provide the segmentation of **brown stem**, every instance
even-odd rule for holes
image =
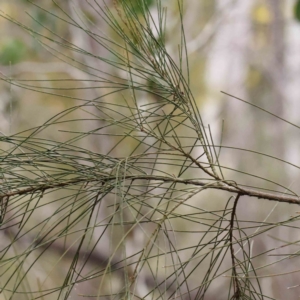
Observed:
[[[239,299],[240,292],[238,278],[236,270],[235,258],[233,244],[233,237],[234,219],[236,214],[236,210],[239,198],[240,198],[241,194],[238,194],[235,199],[234,204],[232,210],[230,224],[229,236],[230,244],[230,249],[232,264],[232,273],[233,279],[234,285],[233,283],[234,291],[234,296],[233,298]]]
[[[212,189],[225,191],[233,193],[237,193],[243,196],[255,197],[257,198],[280,202],[292,204],[300,204],[300,197],[281,193],[280,195],[275,193],[265,192],[257,190],[250,188],[240,187],[237,185],[225,185],[223,181],[217,181],[210,183],[206,181],[197,180],[189,179],[184,179],[173,177],[150,175],[126,175],[122,176],[122,180],[143,180],[156,181],[177,183],[186,184],[202,187],[202,189]],[[64,182],[56,183],[58,182],[52,182],[45,184],[41,184],[34,187],[30,187],[19,190],[16,190],[0,194],[0,197],[7,197],[23,195],[38,192],[42,192],[50,189],[61,188],[77,184],[83,184],[87,182],[94,182],[98,181],[102,185],[109,182],[115,183],[117,177],[113,176],[109,176],[94,180],[88,180],[83,178],[75,179]]]

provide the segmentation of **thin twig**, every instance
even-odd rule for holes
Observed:
[[[296,204],[300,205],[300,198],[296,196],[285,195],[283,194],[277,195],[273,193],[264,192],[253,189],[242,187],[241,189],[238,185],[232,186],[224,185],[222,181],[218,182],[209,183],[201,180],[185,179],[173,177],[150,175],[126,175],[122,177],[122,180],[142,180],[157,181],[187,184],[201,187],[204,189],[210,189],[221,190],[233,193],[237,193],[243,196],[256,197],[256,198],[280,202],[292,204]],[[116,177],[114,176],[109,176],[94,180],[84,178],[78,179],[74,179],[64,182],[51,182],[47,184],[43,184],[19,190],[2,193],[0,197],[7,197],[23,195],[57,188],[61,188],[73,185],[80,184],[87,182],[89,183],[98,181],[101,185],[102,184],[109,182],[115,183]]]
[[[232,274],[234,283],[233,286],[234,290],[234,294],[233,298],[239,299],[240,294],[241,292],[239,286],[239,279],[236,270],[235,258],[233,244],[233,234],[234,222],[238,201],[241,195],[239,194],[238,194],[235,199],[234,204],[232,210],[230,224],[229,236],[230,244],[230,249],[232,264]]]

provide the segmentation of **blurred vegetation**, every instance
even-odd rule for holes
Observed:
[[[295,17],[299,22],[300,20],[300,1],[296,1],[295,7],[294,10]]]
[[[26,55],[26,47],[24,43],[20,40],[16,39],[11,39],[7,40],[2,40],[2,45],[0,45],[0,62],[2,65],[6,65],[13,64],[20,62],[21,60],[26,58],[25,53]]]

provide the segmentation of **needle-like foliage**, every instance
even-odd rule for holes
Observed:
[[[167,8],[158,0],[150,7],[148,1],[131,1],[127,0],[101,1],[90,0],[85,2],[105,26],[105,31],[82,11],[75,10],[75,17],[62,4],[56,3],[59,15],[39,7],[56,21],[67,25],[101,49],[102,53],[90,52],[67,37],[60,36],[38,20],[41,30],[34,30],[3,13],[2,17],[23,28],[50,54],[86,77],[79,79],[53,79],[50,83],[61,82],[63,87],[42,86],[44,81],[14,80],[3,75],[1,79],[11,85],[70,101],[72,106],[32,129],[0,138],[1,142],[0,164],[1,170],[0,217],[1,239],[1,292],[5,299],[78,299],[85,297],[100,299],[266,299],[257,273],[268,267],[261,260],[270,250],[253,254],[251,246],[254,238],[278,226],[289,227],[290,223],[298,221],[298,216],[278,223],[239,220],[237,206],[246,196],[283,202],[299,204],[298,196],[280,184],[272,191],[263,189],[263,184],[252,187],[233,180],[220,160],[221,145],[215,143],[209,126],[203,123],[199,109],[191,91],[188,58],[184,28],[184,1],[177,0],[180,37],[176,51],[167,46]],[[208,198],[211,204],[217,201],[221,206],[208,209],[202,200]],[[49,132],[63,133],[64,140],[49,137]],[[238,170],[230,170],[264,181],[269,180]],[[235,151],[250,151],[245,149],[231,149]]]

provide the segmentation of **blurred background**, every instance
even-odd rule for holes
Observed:
[[[221,164],[228,168],[225,172],[227,178],[246,184],[283,192],[292,191],[296,194],[300,194],[300,154],[300,128],[282,121],[250,105],[222,93],[226,92],[264,109],[299,126],[300,98],[300,23],[295,16],[295,0],[189,0],[184,2],[184,21],[191,80],[191,88],[204,122],[211,127],[215,145],[223,145],[220,157]],[[55,79],[87,80],[93,78],[86,73],[72,67],[56,57],[56,51],[110,74],[119,74],[117,70],[96,57],[110,55],[84,32],[49,14],[45,10],[61,16],[61,10],[51,1],[32,1],[46,10],[41,9],[25,0],[2,0],[0,7],[4,15],[8,14],[16,20],[37,31],[50,36],[55,33],[96,56],[86,56],[79,52],[72,52],[58,46],[47,51],[37,39],[4,18],[0,18],[0,72],[9,78],[39,80],[30,91],[0,81],[0,131],[2,135],[10,135],[39,125],[60,112],[80,103],[80,99],[95,99],[109,90],[97,89],[89,82],[80,81],[81,90],[73,89],[80,83],[48,81]],[[279,222],[287,219],[300,209],[296,206],[243,197],[236,213],[243,222]],[[61,259],[64,248],[58,243],[50,248],[48,257],[32,272],[32,284],[35,288],[47,278],[51,286],[58,286],[64,275],[62,269],[69,264],[67,254]],[[296,299],[300,293],[300,288],[286,289],[299,284],[299,275],[292,274],[266,277],[261,280],[263,289],[268,296],[278,299]],[[299,230],[276,226],[266,235],[260,235],[254,238],[251,245],[252,254],[261,253],[267,249],[279,247],[283,242],[299,240]],[[88,2],[77,0],[57,1],[71,17],[80,22],[81,11],[88,16],[93,24],[103,33],[114,35]],[[180,39],[177,1],[163,0],[162,5],[167,7],[166,44],[171,56],[176,58]],[[208,193],[201,200],[194,198],[191,203],[211,210],[224,206],[225,202],[218,192]],[[111,236],[107,234],[103,236],[91,261],[91,265],[106,261],[109,256],[109,240]],[[293,271],[297,268],[299,259],[295,257],[289,263],[275,264],[263,271],[262,276]],[[84,141],[85,147],[96,153],[107,151],[114,142],[94,137]],[[81,299],[80,294],[97,293],[98,283],[96,279],[74,287],[71,299]],[[76,125],[68,123],[59,128],[66,130],[92,130],[94,123],[82,123]],[[141,242],[142,233],[132,231],[127,251],[132,252]],[[145,274],[138,288],[140,295],[145,295],[153,283]],[[67,134],[53,130],[43,132],[47,139],[63,141]],[[225,299],[218,290],[223,286],[221,282],[208,299]],[[281,258],[275,257],[261,258],[257,265],[265,265]],[[51,89],[63,86],[71,89],[60,91],[61,97],[52,95]],[[48,94],[38,92],[39,83],[50,90]],[[149,0],[151,11],[156,16],[156,2]],[[179,238],[179,243],[189,243],[191,237]],[[115,155],[121,156],[124,148],[115,148]],[[191,224],[178,224],[176,228],[184,230]],[[108,101],[118,101],[118,96],[109,96]],[[263,153],[281,159],[277,160],[256,153]],[[116,285],[123,285],[122,280],[115,279]],[[292,249],[285,252],[275,251],[274,254],[290,253]],[[59,259],[59,267],[51,268]],[[101,211],[99,218],[105,216],[105,211]],[[242,172],[253,174],[258,177],[248,176]],[[108,6],[113,6],[112,1],[106,1]],[[299,246],[294,245],[293,251],[297,251]],[[94,235],[101,235],[101,228]],[[242,174],[230,170],[239,169]],[[279,160],[289,161],[289,165]],[[52,32],[47,31],[43,26],[49,28]],[[255,152],[243,151],[244,148]],[[133,145],[125,145],[130,149]],[[197,278],[193,282],[197,286]]]

